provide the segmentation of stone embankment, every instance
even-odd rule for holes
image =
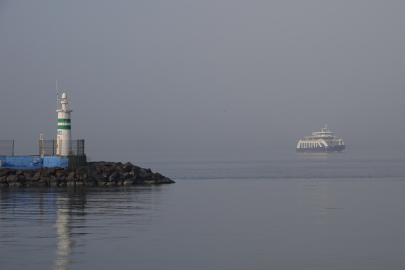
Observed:
[[[0,168],[0,187],[25,186],[73,186],[86,185],[90,186],[99,185],[113,186],[120,185],[151,184],[162,184],[175,183],[174,181],[158,173],[154,173],[150,170],[133,165],[129,162],[124,164],[112,162],[93,162],[86,166],[74,169],[57,167],[49,168],[35,169],[31,170],[27,169],[23,170],[20,169]]]

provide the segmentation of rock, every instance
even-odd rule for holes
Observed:
[[[106,184],[107,182],[108,181],[102,178],[97,178],[95,179],[97,183],[97,185],[102,186]]]
[[[11,187],[15,187],[13,186],[18,187],[23,185],[18,181],[7,181],[10,188]]]
[[[145,169],[142,168],[139,172],[138,176],[142,179],[147,179],[151,176],[149,172]]]
[[[102,171],[104,172],[108,172],[106,173],[113,171],[115,168],[115,166],[111,165],[106,165],[108,166],[103,166]]]
[[[163,178],[160,180],[156,182],[159,184],[163,184],[176,183],[174,181],[168,178]]]
[[[49,183],[50,186],[58,186],[59,184],[59,179],[58,178],[54,178],[50,180]]]
[[[97,184],[95,180],[96,179],[90,179],[92,178],[88,179],[87,179],[84,181],[86,186],[93,186]]]
[[[117,172],[113,172],[109,177],[109,181],[116,181],[118,179],[119,175]]]
[[[4,176],[8,176],[9,172],[9,169],[7,168],[2,168],[4,169],[0,169],[0,177]]]
[[[158,181],[162,179],[162,175],[158,173],[154,173],[152,177],[153,179]]]
[[[67,182],[66,179],[59,179],[59,184],[57,185],[62,186],[67,186]]]
[[[47,180],[43,179],[41,179],[37,181],[33,184],[36,186],[47,186],[48,184]]]
[[[0,176],[0,187],[8,187],[7,176]]]
[[[141,183],[145,184],[155,184],[158,182],[155,180],[146,180]]]
[[[123,185],[133,185],[134,183],[134,179],[129,178],[129,179],[123,181]]]
[[[8,177],[7,175],[7,180],[8,182],[13,181],[18,181],[19,180],[19,176],[17,175],[9,175]]]
[[[74,181],[75,179],[75,174],[76,176],[75,172],[70,172],[67,178],[68,183],[70,181]]]
[[[55,175],[56,171],[56,168],[50,168],[46,171],[47,173],[47,174],[51,175]]]
[[[25,186],[34,186],[37,181],[30,179],[26,180],[23,182],[24,187]]]
[[[126,172],[124,173],[123,173],[121,178],[124,180],[128,179],[132,179],[133,177],[133,175],[129,174],[131,173]]]
[[[23,170],[22,168],[18,170],[6,168],[0,168],[0,186],[51,186],[63,186],[67,185],[71,186],[90,185],[109,185],[107,186],[120,185],[147,184],[159,184],[174,183],[174,181],[165,177],[159,173],[154,173],[149,169],[142,168],[134,165],[128,162],[124,164],[111,162],[93,162],[87,166],[83,166],[73,171],[69,168],[61,168],[59,167]]]
[[[104,185],[111,186],[116,186],[117,184],[117,182],[111,181],[108,182]]]
[[[133,166],[131,170],[130,174],[134,176],[138,175],[141,169],[141,168],[137,166]]]
[[[45,172],[45,170],[41,172],[40,175],[41,177],[48,178],[50,177],[50,174],[47,169]]]
[[[56,172],[55,175],[58,179],[59,178],[63,176],[65,176],[65,172],[61,170],[60,170]]]
[[[41,173],[42,172],[37,172],[39,173],[34,174],[33,178],[32,176],[33,180],[39,180]]]
[[[126,163],[122,166],[122,169],[125,171],[123,172],[128,172],[128,173],[132,170],[133,166],[131,163],[128,162]]]

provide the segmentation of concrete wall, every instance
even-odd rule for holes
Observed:
[[[0,160],[2,160],[3,161],[2,168],[31,169],[37,169],[43,167],[43,160],[44,159],[39,156],[0,156]]]
[[[43,159],[44,159],[43,163],[43,167],[68,167],[69,157],[67,156],[44,156]]]
[[[44,167],[68,167],[69,161],[69,156],[44,156],[43,158],[40,156],[0,156],[0,160],[2,160],[2,165],[0,168],[26,169],[38,169]]]

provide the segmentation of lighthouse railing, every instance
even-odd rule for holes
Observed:
[[[84,145],[84,140],[72,140],[67,142],[65,141],[60,140],[59,142],[56,140],[40,140],[39,145],[39,154],[43,156],[57,156],[61,155],[68,156],[85,156]]]

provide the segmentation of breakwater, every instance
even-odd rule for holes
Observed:
[[[129,185],[142,184],[164,184],[175,183],[174,181],[162,175],[158,172],[154,173],[149,169],[142,168],[129,163],[123,164],[119,162],[92,162],[86,166],[82,166],[78,168],[67,168],[57,167],[23,170],[19,169],[5,168],[0,168],[0,187],[27,186],[77,186],[84,185],[92,186],[96,185],[101,186]]]

